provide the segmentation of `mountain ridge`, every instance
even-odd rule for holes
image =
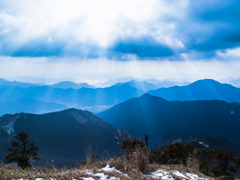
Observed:
[[[161,97],[167,100],[172,101],[176,100],[183,101],[205,100],[222,100],[228,102],[240,102],[240,89],[229,84],[223,83],[219,83],[219,82],[212,79],[202,79],[185,86],[175,86],[167,88],[160,88],[156,90],[148,91],[149,94],[156,96]]]
[[[120,150],[120,145],[123,140],[124,136],[120,131],[88,111],[83,111],[79,109],[72,108],[66,110],[38,115],[25,113],[19,113],[12,115],[5,115],[0,118],[0,139],[1,150],[5,153],[1,155],[7,154],[7,147],[10,147],[10,143],[15,135],[21,132],[27,132],[31,140],[34,140],[39,148],[39,155],[45,158],[44,162],[39,162],[43,164],[46,163],[46,159],[49,160],[59,158],[68,159],[68,166],[72,158],[79,161],[85,159],[88,152],[85,151],[90,151],[99,155],[102,155],[102,158],[106,158],[108,153],[111,157]]]
[[[218,100],[181,101],[168,101],[158,97],[147,94],[144,95],[138,98],[133,98],[115,106],[103,112],[96,114],[101,118],[110,124],[122,131],[126,130],[133,136],[142,136],[145,134],[151,134],[150,144],[153,146],[162,138],[169,135],[180,136],[187,136],[197,134],[204,136],[208,136],[213,138],[224,137],[234,142],[239,142],[238,136],[239,134],[237,128],[240,124],[240,106],[238,105],[230,104],[224,101]]]

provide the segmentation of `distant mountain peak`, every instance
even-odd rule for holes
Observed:
[[[76,83],[69,81],[62,81],[55,84],[52,84],[51,87],[66,89],[71,88],[75,89],[86,88],[95,88],[95,87],[84,82],[85,83]]]
[[[192,83],[200,83],[204,82],[207,83],[205,82],[210,83],[214,83],[221,84],[221,83],[213,79],[202,79],[198,80]]]
[[[159,101],[163,101],[167,102],[168,101],[163,98],[159,97],[146,93],[144,94],[138,98],[141,99],[157,99]]]

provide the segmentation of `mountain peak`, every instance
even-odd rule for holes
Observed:
[[[147,93],[146,93],[144,94],[138,98],[141,99],[157,99],[159,101],[168,101],[163,98],[152,95],[151,95]]]
[[[119,144],[123,141],[123,137],[119,134],[118,130],[98,117],[89,112],[72,108],[66,110],[57,112],[37,115],[35,114],[24,114],[6,115],[0,118],[0,146],[6,145],[5,149],[10,146],[9,141],[11,140],[12,136],[24,131],[31,137],[34,139],[39,148],[39,154],[43,155],[46,158],[44,162],[48,162],[53,159],[61,157],[63,159],[67,160],[69,165],[70,160],[75,159],[78,161],[85,159],[86,152],[90,147],[94,153],[102,155],[105,159],[105,156],[114,156],[120,147]]]
[[[202,82],[207,83],[214,83],[221,84],[221,83],[213,79],[202,79],[198,80],[192,83],[192,84],[195,83],[204,83]]]

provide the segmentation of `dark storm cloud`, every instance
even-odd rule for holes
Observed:
[[[125,54],[132,54],[137,55],[140,59],[143,58],[147,58],[166,57],[172,56],[174,53],[170,48],[163,44],[161,44],[151,37],[142,37],[138,39],[133,39],[131,38],[117,41],[113,46],[108,49],[110,55],[116,56],[116,54],[120,56],[124,55]]]
[[[70,57],[91,58],[96,58],[100,57],[101,53],[102,50],[100,46],[95,45],[88,43],[65,43],[68,41],[64,39],[49,39],[46,37],[40,37],[42,38],[35,39],[28,41],[24,44],[16,45],[15,46],[10,43],[4,42],[2,42],[2,46],[0,52],[0,54],[4,56],[19,57],[54,57],[52,56],[59,57]],[[1,41],[1,36],[0,39]]]
[[[223,0],[214,0],[210,1],[206,0],[199,1],[189,1],[188,12],[188,17],[189,23],[186,22],[188,25],[189,30],[185,31],[186,32],[184,35],[187,40],[186,44],[188,48],[198,51],[209,51],[222,50],[222,49],[238,47],[240,44],[240,10],[239,12],[240,6],[240,1],[232,0],[227,1]],[[186,26],[182,29],[188,28]]]

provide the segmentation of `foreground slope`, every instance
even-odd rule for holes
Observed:
[[[179,136],[198,135],[208,136],[214,138],[223,137],[236,142],[240,142],[239,138],[240,134],[239,128],[240,126],[240,106],[217,100],[207,101],[187,101],[183,102],[177,101],[167,101],[161,98],[147,94],[146,94],[138,98],[134,98],[117,105],[105,111],[98,114],[98,116],[115,127],[123,131],[127,130],[132,136],[142,136],[146,133],[151,135],[149,141],[153,146],[163,138],[169,135]]]
[[[161,97],[167,100],[171,101],[175,100],[184,101],[205,100],[222,100],[228,102],[240,102],[240,89],[228,84],[223,84],[211,79],[206,79],[202,80],[199,80],[189,85],[185,86],[177,86],[166,88],[162,88],[155,90],[149,91],[148,93],[155,96]]]
[[[0,118],[0,136],[1,150],[6,152],[7,147],[11,146],[10,142],[13,138],[13,136],[21,132],[27,132],[30,137],[30,139],[36,141],[36,145],[39,146],[39,152],[40,156],[44,157],[44,161],[50,160],[53,158],[62,158],[70,160],[84,160],[90,151],[102,157],[107,157],[116,154],[119,150],[119,144],[122,140],[122,137],[116,128],[115,128],[89,112],[75,109],[68,109],[63,111],[39,115],[22,113],[13,115],[5,115]]]

